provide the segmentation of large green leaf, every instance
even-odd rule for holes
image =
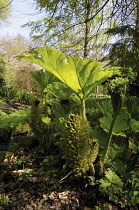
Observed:
[[[45,70],[41,69],[42,70],[32,71],[28,73],[32,76],[32,77],[36,84],[40,90],[44,91],[44,89],[48,86],[46,85],[53,83],[51,82],[57,81],[57,79],[54,75],[49,72]]]
[[[113,71],[107,68],[108,69],[103,69],[99,62],[89,59],[83,60],[79,58],[76,58],[66,57],[63,53],[48,46],[44,46],[34,50],[31,50],[30,53],[19,57],[30,61],[40,66],[48,71],[54,75],[73,90],[81,99],[86,98],[93,89],[100,84],[109,78],[113,73]]]
[[[128,130],[130,127],[128,123],[128,120],[123,117],[122,115],[118,115],[117,117],[113,131],[114,136],[115,135],[118,135],[125,136],[124,132],[122,131]],[[109,132],[112,120],[112,115],[110,114],[106,114],[108,115],[99,119],[99,120],[101,124],[100,125],[103,129],[104,131]]]

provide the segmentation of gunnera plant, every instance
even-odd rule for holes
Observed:
[[[65,125],[62,132],[61,144],[61,149],[67,162],[69,165],[73,170],[76,176],[86,176],[86,173],[89,169],[94,172],[94,168],[93,163],[95,160],[98,154],[99,145],[98,144],[98,140],[96,139],[89,139],[89,125],[87,119],[82,117],[81,115],[71,115],[68,121]]]

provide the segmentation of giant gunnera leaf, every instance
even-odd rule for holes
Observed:
[[[83,60],[79,58],[74,58],[65,56],[63,53],[48,46],[44,46],[37,49],[31,50],[28,54],[20,56],[22,58],[30,61],[38,65],[54,75],[60,80],[74,91],[80,98],[81,99],[85,98],[91,93],[94,88],[109,78],[113,74],[113,70],[108,68],[103,69],[100,63],[91,59],[87,59]]]

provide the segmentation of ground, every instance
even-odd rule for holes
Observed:
[[[58,210],[81,210],[100,209],[94,206],[99,206],[103,209],[115,210],[119,208],[109,203],[100,197],[102,196],[97,194],[97,188],[91,191],[89,186],[82,180],[76,180],[70,175],[62,181],[61,180],[64,176],[62,177],[63,172],[59,173],[61,177],[57,177],[55,172],[52,168],[45,171],[40,172],[40,163],[44,157],[39,158],[38,155],[37,147],[31,149],[26,148],[26,151],[17,151],[17,153],[12,155],[10,161],[10,167],[7,171],[3,171],[1,180],[0,181],[0,203],[1,205],[0,210],[8,209],[15,210],[39,210],[37,209],[45,210],[49,209]],[[50,172],[55,173],[54,175]]]

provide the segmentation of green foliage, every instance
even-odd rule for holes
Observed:
[[[6,115],[6,113],[1,110],[0,111],[0,116]]]
[[[6,208],[4,209],[9,209],[10,207],[9,199],[8,196],[4,195],[6,194],[1,194],[0,197],[0,206]]]
[[[104,195],[108,196],[110,200],[114,201],[116,204],[118,201],[118,196],[121,192],[122,193],[123,186],[123,182],[121,180],[119,176],[117,176],[117,174],[110,169],[108,169],[105,174],[105,177],[99,180],[100,183],[99,188],[100,192]]]
[[[104,81],[112,75],[112,71],[108,69],[103,70],[99,63],[90,59],[84,60],[67,57],[60,52],[49,47],[44,47],[34,51],[33,54],[27,55],[27,59],[32,61],[47,69],[31,73],[34,79],[46,97],[41,100],[36,99],[32,105],[31,109],[21,110],[8,115],[3,116],[0,120],[0,128],[4,129],[9,127],[13,129],[17,132],[23,133],[31,128],[36,139],[23,137],[19,139],[10,146],[10,151],[13,152],[19,149],[19,146],[27,146],[31,148],[36,140],[40,143],[39,147],[40,151],[49,152],[50,156],[47,156],[41,163],[40,172],[44,171],[49,185],[49,181],[54,181],[55,185],[59,185],[56,180],[59,173],[57,165],[60,164],[59,156],[53,157],[51,147],[54,139],[52,135],[55,128],[61,132],[61,139],[57,141],[53,146],[60,145],[60,149],[58,152],[62,153],[66,161],[66,166],[73,169],[75,175],[85,177],[89,174],[93,175],[92,181],[92,185],[99,184],[99,190],[104,196],[108,196],[111,201],[118,202],[118,197],[123,195],[123,187],[128,183],[124,179],[134,167],[139,150],[139,146],[136,138],[139,131],[138,115],[135,119],[131,117],[135,114],[133,105],[135,101],[131,99],[131,101],[127,100],[125,104],[129,108],[123,107],[126,88],[126,80],[120,77],[112,80],[108,85],[108,89],[112,100],[112,106],[109,100],[93,100],[88,97],[94,88],[99,84]],[[137,174],[127,181],[132,185],[132,190],[129,194],[132,198],[131,204],[138,203],[138,193],[135,187],[138,187]],[[85,116],[80,114],[79,107],[85,108],[86,104],[88,121]],[[101,180],[94,181],[97,176]],[[115,138],[119,144],[114,143]],[[98,155],[100,160],[96,161]],[[50,110],[46,111],[49,105]],[[131,113],[126,113],[128,109]],[[56,82],[57,78],[61,81]],[[126,141],[119,142],[124,139]]]
[[[109,45],[109,52],[107,56],[103,58],[105,59],[103,60],[108,60],[110,65],[119,66],[126,68],[128,67],[135,68],[138,64],[138,48],[136,45],[137,40],[137,36],[136,29],[132,26],[128,24],[129,25],[120,25],[110,29],[108,29],[107,33],[111,35],[117,35],[119,36],[119,40],[113,44]]]
[[[14,98],[15,96],[15,90],[11,90],[6,88],[0,88],[0,96],[5,97],[7,97],[9,100]]]
[[[110,98],[107,98],[93,99],[90,98],[86,100],[86,108],[90,110],[88,111],[94,111],[94,112],[98,110],[103,116],[106,115],[107,112],[112,113],[112,107],[111,103]]]
[[[133,62],[132,58],[130,62],[129,57],[131,57],[135,54],[132,53],[134,52],[128,49],[132,46],[128,43],[123,43],[119,41],[115,42],[114,44],[110,45],[109,46],[109,51],[108,55],[103,58],[102,61],[106,61],[106,60],[108,61],[108,65],[116,66],[127,67],[131,67],[133,66]],[[135,60],[135,55],[134,58]]]
[[[22,125],[28,122],[29,121],[30,113],[30,109],[26,108],[28,109],[19,110],[12,113],[8,115],[2,116],[0,120],[0,128],[4,128],[11,127],[13,130],[17,125],[18,127],[21,123]]]
[[[125,22],[120,25],[115,27],[108,30],[108,33],[113,36],[117,35],[118,39],[119,40],[114,43],[109,45],[109,50],[108,55],[104,57],[104,60],[108,60],[108,65],[115,66],[119,66],[123,67],[123,71],[121,75],[121,76],[126,77],[129,79],[128,85],[128,89],[127,91],[129,95],[134,95],[138,96],[138,83],[139,73],[138,69],[139,63],[139,58],[138,39],[138,35],[137,31],[138,25],[138,20],[137,15],[134,20],[135,25],[131,25],[128,21],[125,26]],[[136,4],[135,2],[134,8],[138,8],[137,2]],[[131,13],[130,13],[128,17],[129,18]]]
[[[139,143],[138,141],[136,145],[132,139],[129,139],[129,149],[133,150],[132,151],[132,153],[136,154],[137,156],[139,152]]]
[[[39,42],[44,45],[46,44],[60,50],[68,55],[73,55],[84,58],[93,56],[98,58],[99,60],[103,53],[102,45],[108,38],[106,34],[104,34],[104,27],[100,27],[103,25],[103,20],[107,17],[108,13],[107,11],[111,11],[111,6],[106,3],[105,6],[108,9],[100,10],[98,13],[98,9],[103,5],[103,0],[87,1],[82,0],[81,2],[70,0],[71,1],[51,0],[35,0],[39,9],[47,12],[46,13],[45,18],[35,21],[31,21],[24,25],[31,28],[31,35],[35,35],[32,37]],[[93,17],[93,21],[92,21],[91,17]],[[110,24],[107,22],[108,26]]]
[[[24,124],[23,125],[21,124],[20,123],[17,127],[16,125],[15,133],[17,133],[21,134],[30,132],[31,129],[28,122]]]
[[[122,131],[125,131],[129,129],[130,127],[128,122],[128,118],[124,118],[126,117],[121,114],[117,116],[114,127],[112,133],[114,135],[126,136],[124,132]],[[102,127],[105,132],[109,132],[112,121],[112,115],[108,113],[105,117],[100,118],[99,121],[101,124],[100,123],[101,129]]]
[[[109,158],[109,160],[107,160],[107,164],[106,164],[108,168],[112,168],[110,169],[112,170],[117,173],[117,174],[121,176],[126,173],[126,168],[127,170],[126,164],[121,160],[117,158],[116,160],[116,158],[112,160],[112,159]],[[109,156],[110,158],[111,153]],[[111,152],[112,154],[112,151]]]
[[[132,129],[135,133],[139,132],[139,121],[138,121],[134,119],[130,119],[130,125]]]
[[[99,143],[99,149],[104,149],[105,147],[107,137],[107,133],[105,132],[104,131],[99,125],[97,125],[93,128],[90,127],[89,133],[89,137],[91,138],[95,138],[98,139]]]
[[[68,121],[63,129],[62,133],[61,144],[60,144],[65,158],[67,161],[69,165],[74,171],[77,176],[83,176],[89,168],[91,168],[93,163],[95,160],[98,154],[98,140],[96,139],[89,139],[89,134],[88,132],[89,128],[88,121],[81,116],[79,115],[71,115],[69,121]]]
[[[54,82],[54,83],[47,85],[49,86],[45,89],[53,95],[60,100],[68,100],[73,92],[68,86],[63,83],[59,82]]]
[[[48,99],[49,105],[51,109],[51,117],[53,121],[53,122],[58,130],[61,130],[64,125],[67,121],[68,118],[70,114],[79,114],[81,109],[80,102],[80,100],[78,104],[78,98],[73,94],[73,91],[64,84],[62,83],[58,83],[59,82],[55,83],[51,84],[53,85],[48,85],[48,86],[47,90],[51,92],[51,95],[48,96]]]
[[[24,110],[20,110],[10,113],[12,114],[7,114],[3,116],[1,116],[0,121],[0,137],[2,141],[2,142],[6,142],[11,140],[13,136],[14,137],[17,134],[25,133],[30,131],[29,121],[30,115],[30,109],[22,109]]]
[[[59,183],[57,179],[59,179],[59,170],[58,168],[60,164],[59,160],[60,162],[59,156],[57,155],[53,156],[51,155],[49,156],[48,156],[41,161],[40,166],[39,173],[43,172],[45,175],[45,181],[46,181],[45,185],[49,186],[50,185],[54,185],[52,186],[56,189],[58,189],[60,184]]]
[[[56,102],[52,104],[52,115],[54,118],[55,119],[63,117],[65,119],[67,119],[68,115],[69,117],[70,112],[70,108],[68,102],[69,104],[68,100],[66,101],[67,100],[59,101],[60,100],[56,101]]]
[[[5,97],[7,97],[7,101],[8,100],[14,99],[22,103],[31,104],[36,97],[36,96],[30,93],[24,92],[25,91],[12,90],[5,88],[1,88],[0,91],[0,96]]]
[[[46,87],[47,89],[47,85],[48,85],[54,82],[55,81],[57,81],[57,79],[54,75],[49,72],[45,70],[41,69],[42,70],[32,71],[28,73],[32,76],[32,77],[39,89],[43,92]]]
[[[111,161],[112,159],[114,162],[114,159],[121,158],[121,157],[123,153],[125,148],[124,148],[120,146],[117,145],[119,144],[113,143],[110,147],[108,154]]]
[[[34,99],[35,101],[36,95],[22,91],[15,91],[15,95],[14,98],[18,100],[20,102],[28,104],[32,104],[32,103]]]
[[[124,208],[131,208],[129,207],[133,206],[133,208],[138,206],[139,202],[139,177],[138,179],[139,170],[135,170],[137,171],[131,171],[128,173],[124,175],[124,179],[126,180],[126,184],[124,188],[122,194],[123,199],[124,197],[124,202],[121,203],[121,207]]]
[[[132,188],[130,189],[133,189],[129,191],[129,198],[131,198],[131,204],[135,206],[139,203],[139,178],[138,176],[139,170],[135,171],[131,171],[130,174],[131,175],[129,181],[130,185],[131,183]]]
[[[110,168],[112,170],[118,174],[122,175],[121,176],[126,173],[127,165],[125,164],[123,156],[125,155],[125,148],[123,147],[118,146],[116,143],[113,143],[109,148],[108,154],[108,158],[106,163],[106,167]]]

